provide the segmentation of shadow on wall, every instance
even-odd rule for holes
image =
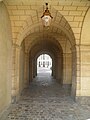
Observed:
[[[8,14],[7,9],[3,3],[4,2],[0,2],[0,111],[3,111],[5,108],[6,107],[11,103],[11,72],[12,74],[11,70],[11,66],[12,60],[11,62],[12,52],[12,43],[11,32],[11,28],[10,24],[11,24],[9,19],[9,15]]]

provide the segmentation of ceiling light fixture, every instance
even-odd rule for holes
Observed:
[[[53,18],[51,15],[50,11],[48,9],[48,3],[46,3],[46,9],[41,17],[42,18],[43,26],[45,27],[49,27],[51,23],[51,19]]]

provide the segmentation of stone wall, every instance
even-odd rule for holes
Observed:
[[[90,28],[88,23],[90,18],[89,13],[90,15],[90,10],[88,10],[90,6],[90,1],[86,0],[77,0],[79,1],[73,0],[67,0],[61,1],[63,0],[58,0],[54,1],[48,0],[49,4],[49,8],[52,15],[54,19],[53,18],[49,33],[48,31],[46,34],[42,26],[41,18],[40,18],[45,8],[45,1],[43,0],[35,1],[37,0],[14,0],[16,1],[8,0],[4,0],[4,2],[8,10],[11,22],[12,30],[12,34],[14,46],[13,59],[13,67],[12,88],[12,93],[13,97],[18,95],[20,91],[22,91],[23,87],[20,88],[20,86],[25,86],[23,85],[18,85],[23,83],[19,81],[24,77],[24,76],[20,76],[24,71],[20,71],[20,69],[24,69],[24,61],[21,61],[22,65],[20,67],[20,60],[23,58],[24,54],[22,50],[22,54],[20,59],[20,55],[21,45],[24,40],[24,39],[28,37],[27,45],[25,49],[26,53],[25,52],[25,81],[27,78],[28,79],[27,71],[29,58],[28,55],[30,48],[36,40],[41,38],[47,36],[51,39],[55,38],[55,39],[62,47],[64,55],[63,54],[64,72],[63,83],[66,84],[70,84],[72,83],[72,93],[74,97],[77,96],[90,96],[90,87],[89,89],[90,80],[89,82],[90,76],[90,68],[89,70],[90,63],[90,59],[89,61],[90,55],[90,45],[89,34]],[[64,40],[61,39],[62,35],[67,40],[69,44],[65,43],[64,44]],[[3,35],[5,33],[3,29],[2,34]],[[72,75],[72,82],[71,80],[71,73]],[[4,42],[5,37],[2,41]],[[4,15],[3,13],[4,18],[6,19]],[[65,52],[64,50],[65,48],[66,50]],[[66,51],[70,50],[69,52]],[[42,34],[42,35],[39,34],[43,33]]]
[[[80,41],[81,43],[80,48],[81,54],[80,58],[81,56],[81,67],[80,65],[81,72],[80,76],[81,82],[81,96],[83,97],[79,97],[79,101],[82,101],[82,103],[86,102],[84,103],[90,103],[89,100],[90,102],[90,8],[89,8],[85,17],[83,24],[81,37],[81,41]]]
[[[11,62],[12,53],[12,49],[11,45],[12,45],[11,39],[12,41],[11,34],[11,29],[9,17],[7,10],[5,6],[1,1],[0,3],[0,111],[2,111],[5,107],[9,105],[11,101],[11,81],[12,83],[11,78],[11,68],[12,60]]]
[[[19,92],[21,93],[24,88],[25,84],[24,80],[25,82],[25,48],[23,43],[22,43],[20,52],[20,56],[19,67],[20,70],[19,71],[20,80],[19,81]]]

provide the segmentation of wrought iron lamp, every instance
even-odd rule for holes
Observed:
[[[48,9],[48,3],[46,3],[46,9],[41,17],[42,18],[43,26],[45,27],[49,27],[51,23],[51,19],[53,18],[51,15],[50,11]]]

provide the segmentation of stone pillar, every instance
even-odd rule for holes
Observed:
[[[29,54],[27,53],[25,53],[25,74],[24,87],[26,88],[29,84]]]
[[[72,86],[71,97],[72,95],[73,99],[76,99],[76,96],[80,94],[80,78],[79,80],[80,76],[80,68],[79,70],[80,64],[80,50],[79,45],[76,45],[72,47]]]
[[[63,68],[62,57],[60,56],[58,56],[56,62],[56,80],[61,84],[62,84],[62,80],[63,72]]]
[[[77,94],[76,100],[80,103],[83,104],[90,104],[90,21],[89,23],[90,19],[90,7],[87,11],[87,12],[84,18],[82,29],[80,39],[80,68],[79,66],[80,72],[80,77],[78,78],[80,81],[80,87],[79,85],[80,89],[80,94]]]
[[[80,96],[81,94],[81,79],[80,81],[81,71],[80,69],[81,65],[81,60],[80,53],[81,55],[80,50],[80,45],[76,45],[76,53],[77,51],[76,56],[76,60],[77,58],[76,63],[76,96]]]
[[[19,63],[19,92],[22,93],[22,89],[23,91],[25,84],[24,86],[25,81],[24,83],[25,77],[25,53],[24,44],[21,45],[21,46],[19,60],[20,58]]]
[[[33,61],[31,57],[30,56],[29,63],[29,81],[32,82],[33,78]]]
[[[63,80],[64,84],[66,80],[66,55],[67,54],[63,53]]]
[[[53,78],[56,78],[56,69],[55,66],[56,68],[55,58],[52,58],[52,74]]]
[[[68,88],[70,88],[72,83],[72,54],[70,53],[63,53],[63,87]]]
[[[37,75],[37,59],[35,59],[35,78]]]
[[[35,66],[36,62],[34,58],[33,60],[33,77],[34,79],[36,75],[35,70]]]
[[[54,71],[54,66],[55,64],[53,58],[52,61],[52,74],[50,74],[54,77],[55,77],[54,74],[55,76]]]
[[[19,61],[20,51],[20,47],[19,46],[14,44],[13,47],[13,66],[12,79],[12,102],[14,102],[18,99],[19,95]]]
[[[71,96],[75,99],[76,93],[76,51],[74,50],[72,50],[72,86],[71,90],[72,88],[71,92]]]
[[[81,85],[78,85],[80,90],[80,94],[76,94],[76,98],[77,102],[81,103],[82,104],[90,104],[90,45],[81,45],[80,48],[80,57],[81,63],[80,64],[80,68],[79,68],[81,72],[79,73],[81,73],[78,81],[78,79],[77,78],[77,82],[80,81],[81,82],[77,83]],[[77,89],[78,91],[78,88]]]
[[[34,79],[37,75],[37,61],[36,57],[33,61],[33,77]]]
[[[16,50],[15,45],[13,45],[13,49],[12,56],[13,54],[12,59],[12,101],[13,103],[16,99],[16,83],[15,70],[16,72],[15,67],[15,57],[16,59],[15,52],[15,48]]]

